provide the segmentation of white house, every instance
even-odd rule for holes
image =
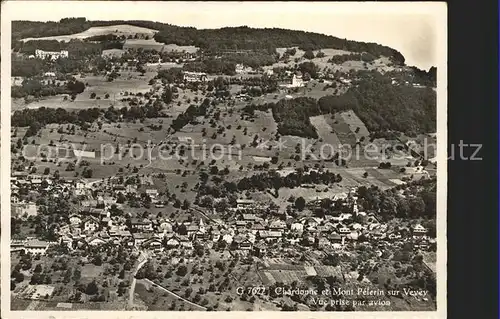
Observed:
[[[50,243],[45,241],[33,240],[34,241],[29,241],[24,245],[24,249],[25,253],[37,254],[44,255],[49,247]]]
[[[295,75],[292,77],[292,81],[290,87],[294,88],[296,87],[300,87],[304,86],[304,82],[302,76],[300,75]]]
[[[185,82],[203,82],[207,81],[207,74],[202,72],[189,72],[185,71],[183,77]]]

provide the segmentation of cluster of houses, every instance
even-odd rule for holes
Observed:
[[[379,221],[375,214],[367,214],[358,210],[357,197],[350,193],[343,201],[346,208],[342,213],[320,217],[294,217],[284,214],[269,214],[269,205],[249,199],[238,199],[235,207],[230,208],[232,217],[227,220],[209,219],[194,221],[175,222],[160,215],[153,218],[147,213],[140,216],[130,214],[124,209],[122,213],[116,213],[116,208],[124,207],[116,201],[120,194],[135,194],[139,198],[144,195],[148,195],[152,203],[160,203],[158,190],[153,187],[138,188],[137,185],[98,184],[85,182],[85,180],[65,181],[53,181],[48,178],[47,188],[56,191],[49,193],[53,196],[76,195],[92,199],[81,200],[78,212],[69,215],[66,224],[57,225],[58,243],[66,245],[70,250],[107,244],[120,245],[133,249],[144,250],[158,253],[166,249],[193,250],[197,243],[207,248],[220,248],[239,253],[251,253],[257,256],[272,254],[268,249],[272,247],[277,249],[276,254],[285,245],[300,245],[326,251],[343,249],[348,243],[355,243],[360,240],[379,242],[403,242],[411,240],[416,248],[425,250],[435,240],[427,236],[428,231],[420,223],[409,227],[393,227]],[[12,249],[42,254],[46,252],[50,243],[28,240],[20,242],[12,242]],[[36,190],[41,185],[40,178],[33,179],[29,176],[20,177],[16,175],[14,186],[21,181]],[[19,200],[19,195],[13,190],[13,205],[35,207],[35,203],[25,203]],[[308,202],[307,208],[312,212],[321,204],[320,200]],[[37,215],[33,213],[17,215],[23,217]],[[199,216],[194,210],[192,216]],[[147,184],[146,178],[141,184]]]

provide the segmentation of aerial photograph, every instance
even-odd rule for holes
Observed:
[[[10,303],[12,311],[353,311],[437,311],[436,267],[437,235],[437,66],[432,19],[402,17],[387,28],[404,40],[398,48],[381,27],[369,26],[377,21],[390,21],[392,16],[350,16],[329,24],[304,12],[286,11],[276,20],[254,13],[247,14],[228,2],[225,14],[206,16],[194,5],[187,5],[193,16],[159,12],[151,18],[129,8],[121,17],[118,3],[115,15],[88,5],[89,11],[74,10],[64,16],[50,15],[49,9],[11,23],[11,163],[10,266]],[[394,24],[424,24],[411,32]]]

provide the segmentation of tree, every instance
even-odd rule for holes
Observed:
[[[90,99],[92,99],[96,98],[96,93],[94,92],[93,91],[90,95]]]
[[[304,53],[303,57],[310,60],[313,59],[314,59],[315,56],[312,50],[308,50]]]
[[[43,270],[42,266],[40,265],[42,264],[37,264],[34,270],[35,273],[41,273]]]
[[[410,199],[409,204],[410,209],[411,217],[416,218],[422,217],[425,211],[425,204],[422,198],[420,197],[415,197]]]
[[[94,295],[98,293],[98,287],[95,281],[92,281],[87,285],[85,290],[85,294],[90,295]]]
[[[46,167],[44,170],[44,173],[42,174],[47,175],[50,173],[50,168]]]
[[[180,265],[177,270],[176,273],[179,276],[184,277],[187,273],[187,267],[184,265]]]
[[[87,178],[92,178],[93,173],[92,169],[85,169],[82,173],[82,177]]]
[[[73,162],[69,162],[67,166],[66,167],[66,171],[74,171],[75,169],[75,164]]]
[[[306,202],[304,198],[302,197],[298,197],[295,201],[295,207],[300,211],[302,211],[305,207]]]
[[[71,280],[72,275],[72,271],[71,269],[67,269],[64,275],[63,282],[64,283],[69,283]]]

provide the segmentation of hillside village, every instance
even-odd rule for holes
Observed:
[[[192,43],[171,39],[175,32],[196,32],[166,25],[152,25],[148,22],[94,22],[79,18],[56,22],[72,32],[57,34],[51,23],[20,22],[13,25],[13,82],[11,206],[11,289],[13,310],[122,310],[285,311],[432,310],[436,308],[436,168],[435,131],[435,68],[424,71],[404,65],[404,59],[395,49],[340,41],[333,37],[312,35],[319,47],[283,36],[280,45],[250,49],[237,39],[230,50],[222,31],[191,34]],[[327,302],[309,294],[292,294],[285,291],[318,291],[325,290],[381,291],[329,298]],[[268,38],[257,29],[241,28],[241,37]],[[345,144],[362,155],[347,159],[337,146]],[[157,158],[164,146],[176,157]],[[136,155],[145,147],[149,157]],[[203,38],[215,39],[210,46]]]

